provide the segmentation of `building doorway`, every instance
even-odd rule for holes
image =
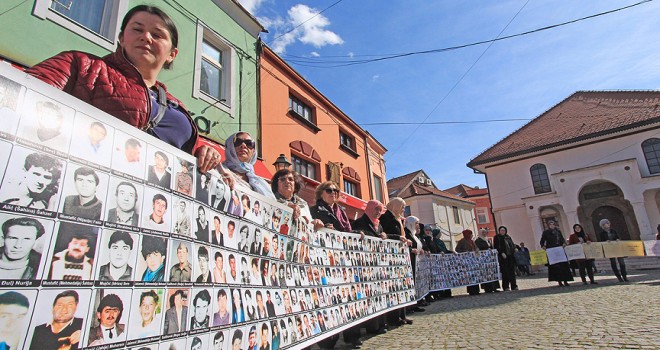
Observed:
[[[631,238],[627,223],[622,211],[615,207],[611,206],[603,206],[596,208],[592,214],[592,223],[594,231],[599,235],[602,229],[599,225],[601,219],[608,219],[610,222],[612,230],[613,229],[618,233],[622,240],[630,240]]]
[[[584,231],[590,236],[592,240],[598,240],[598,235],[601,230],[599,224],[600,220],[606,218],[610,220],[611,226],[619,235],[621,239],[630,240],[640,240],[640,232],[635,213],[631,204],[624,196],[623,192],[616,184],[606,181],[594,181],[584,186],[579,193],[579,205],[577,212],[579,221],[584,224]]]

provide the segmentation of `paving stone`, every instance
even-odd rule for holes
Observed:
[[[363,334],[363,349],[516,349],[660,349],[660,336],[657,332],[660,327],[660,270],[639,270],[630,275],[631,283],[618,283],[613,276],[597,274],[598,285],[583,285],[577,282],[566,288],[547,281],[547,277],[539,275],[518,279],[520,291],[514,291],[468,296],[464,288],[453,290],[454,297],[434,302],[426,308],[426,312],[410,314],[409,318],[414,320],[414,325],[392,328],[387,334],[375,336]],[[349,345],[340,340],[335,349],[339,350],[352,349]],[[501,336],[506,333],[510,335],[508,339]]]

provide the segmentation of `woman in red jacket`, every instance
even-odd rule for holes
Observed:
[[[206,172],[220,163],[220,155],[216,150],[205,145],[198,146],[198,134],[196,126],[190,115],[180,102],[166,91],[166,86],[156,80],[162,68],[169,69],[178,53],[178,30],[169,16],[157,7],[145,5],[139,5],[129,10],[122,22],[117,50],[113,53],[104,57],[99,57],[79,51],[66,51],[46,60],[27,70],[28,73],[174,146],[196,156],[201,171]]]

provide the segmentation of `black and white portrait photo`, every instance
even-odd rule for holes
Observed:
[[[74,124],[74,132],[71,145],[70,154],[71,156],[97,164],[107,168],[111,166],[112,149],[114,134],[114,128],[82,113],[78,112],[75,117]]]
[[[169,233],[171,225],[171,207],[172,197],[169,193],[147,186],[144,188],[144,196],[142,212],[142,221],[141,228]]]
[[[23,108],[17,136],[19,142],[24,142],[35,147],[43,146],[45,152],[56,153],[63,155],[68,153],[72,133],[74,116],[75,111],[71,108],[31,90],[26,93],[25,103]]]
[[[63,215],[88,219],[100,223],[104,213],[104,207],[103,202],[106,197],[106,191],[108,186],[109,178],[107,174],[86,166],[81,166],[70,162],[64,178],[63,192],[60,210]]]
[[[184,197],[174,196],[173,197],[174,202],[172,212],[173,210],[173,233],[183,236],[188,237],[192,237],[192,232],[193,202],[185,199]]]
[[[209,248],[211,248],[207,245],[199,244],[194,244],[193,247],[194,257],[193,270],[194,282],[199,283],[212,283],[213,281],[211,273],[211,260]]]
[[[174,157],[171,155],[153,146],[149,145],[147,159],[148,166],[147,175],[147,183],[167,190],[171,189],[172,177],[172,164]]]
[[[209,204],[214,208],[223,212],[227,210],[227,206],[231,198],[231,191],[227,183],[223,179],[213,176],[211,179],[209,186],[209,194],[210,200]]]
[[[15,169],[5,176],[0,191],[0,202],[29,208],[56,211],[64,166],[61,160],[53,156],[42,153],[31,151],[21,147],[14,147],[7,169]]]
[[[20,118],[18,108],[25,90],[23,86],[5,77],[0,77],[0,118],[3,122],[0,125],[0,138],[8,139],[13,141],[15,136]]]
[[[111,177],[108,191],[107,202],[108,212],[106,218],[107,222],[136,227],[139,226],[140,210],[143,191],[143,185],[138,184],[115,177]]]
[[[46,256],[51,240],[54,222],[50,220],[41,219],[25,216],[18,216],[4,213],[0,213],[0,223],[2,231],[2,240],[0,250],[0,279],[5,280],[36,280],[41,278]]]
[[[96,280],[103,281],[133,281],[133,273],[138,253],[139,235],[119,230],[104,230],[99,247],[99,268]]]
[[[125,133],[117,131],[115,134],[115,138],[113,146],[112,163],[112,169],[127,174],[139,179],[144,179],[146,164],[145,160],[146,156],[146,147],[143,142]]]

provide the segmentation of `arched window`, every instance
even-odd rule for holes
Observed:
[[[535,194],[540,194],[544,193],[551,192],[550,181],[547,172],[546,166],[542,164],[535,164],[530,168],[530,172],[533,184]]]
[[[642,148],[650,174],[655,174],[660,173],[660,139],[656,138],[650,138],[652,139],[645,140],[642,144]]]

